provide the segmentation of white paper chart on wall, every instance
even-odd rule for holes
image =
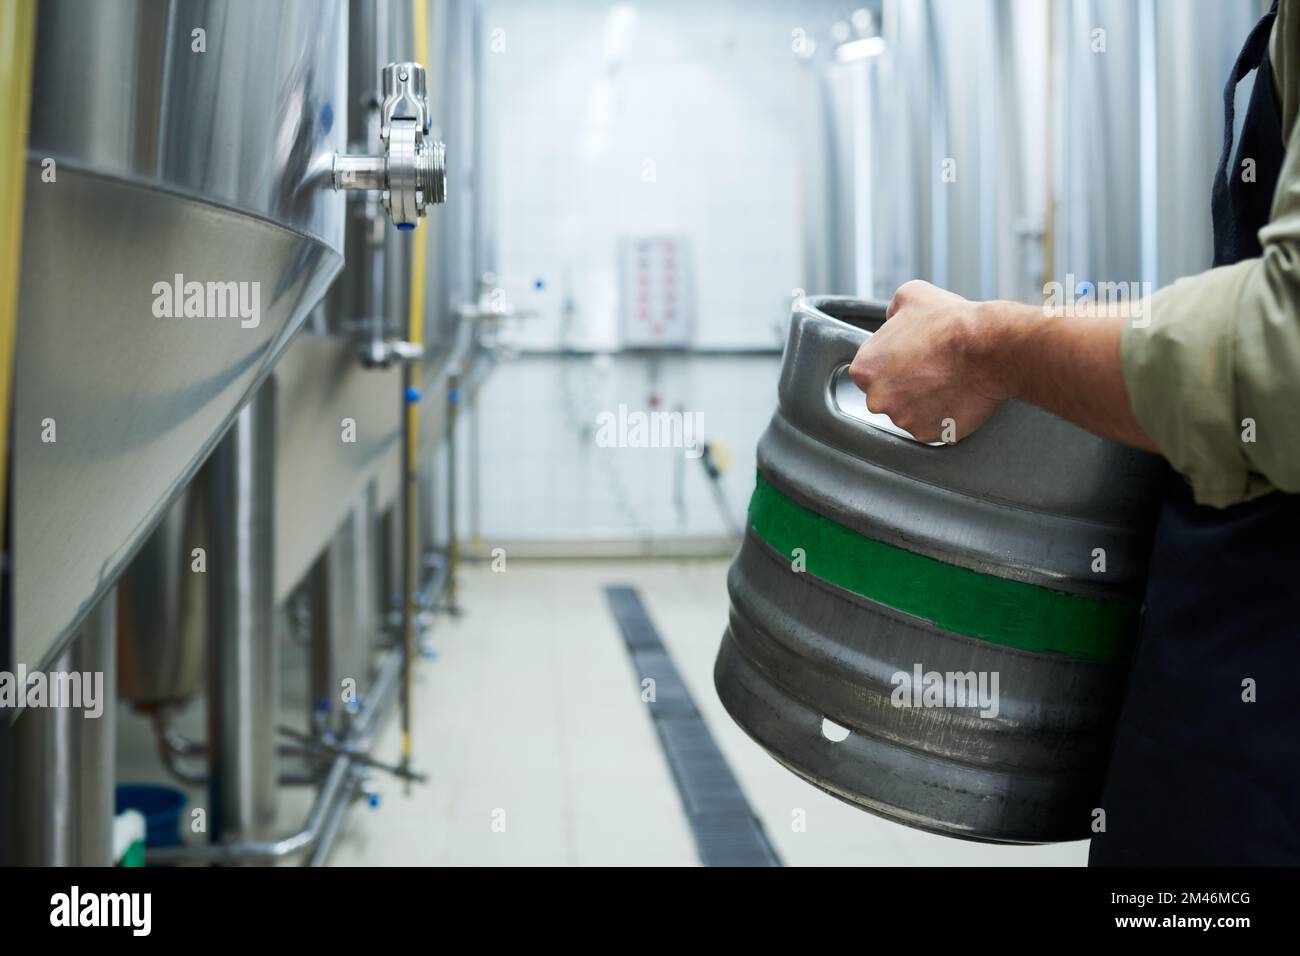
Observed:
[[[623,237],[619,242],[620,272],[620,320],[622,344],[625,349],[684,349],[690,346],[694,322],[694,286],[690,245],[688,239],[672,236]]]

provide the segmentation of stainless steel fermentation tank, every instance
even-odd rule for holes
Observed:
[[[393,497],[400,416],[395,374],[361,369],[354,340],[295,335],[343,264],[346,188],[375,190],[392,222],[409,228],[446,194],[442,152],[425,97],[425,71],[411,62],[413,3],[303,0],[282,3],[122,0],[91,5],[53,0],[38,8],[13,409],[10,605],[4,665],[56,667],[90,613],[107,621],[118,604],[110,589],[154,526],[160,526],[121,587],[123,691],[148,706],[172,704],[193,693],[211,644],[215,674],[214,791],[223,838],[258,839],[269,827],[274,717],[274,664],[271,612],[310,569],[327,566],[333,607],[357,606],[345,639],[363,658],[378,628],[377,598],[360,573],[374,513]],[[4,836],[48,822],[40,810],[83,803],[101,836],[113,808],[98,779],[77,770],[76,730],[39,711],[21,714],[0,755],[38,798],[15,803],[16,774],[5,771]],[[383,143],[350,141],[348,18],[368,9],[391,11],[389,33],[404,37],[384,71]],[[56,854],[8,839],[0,855],[16,861],[108,862],[104,840],[67,831],[76,845]],[[435,1],[432,27],[457,40],[455,69],[464,69],[468,16]],[[312,832],[319,835],[352,789],[352,770],[333,770]],[[406,258],[362,281],[403,286],[428,264]],[[362,23],[369,53],[359,64],[377,84],[384,38]],[[432,85],[442,104],[457,96],[449,57]],[[189,568],[195,547],[208,550],[207,586]],[[360,440],[340,451],[340,424],[354,417]],[[447,323],[434,321],[440,340],[425,356],[450,353]],[[444,389],[435,388],[426,427],[437,430]],[[95,746],[111,767],[111,720]],[[225,433],[201,483],[190,481]],[[67,789],[40,803],[45,785]],[[440,300],[439,319],[455,310]]]
[[[330,159],[346,147],[339,120],[346,115],[345,6],[332,0],[281,3],[124,0],[92,4],[54,0],[39,5],[31,125],[13,421],[13,660],[35,667],[50,658],[115,577],[274,362],[342,265],[343,203],[329,188]],[[182,283],[236,283],[259,309],[254,317],[159,317],[158,285],[172,286],[180,275]]]
[[[386,629],[400,581],[395,550],[402,447],[402,360],[420,346],[426,375],[419,405],[424,456],[420,468],[419,554],[435,548],[433,450],[444,443],[449,415],[449,380],[473,361],[473,329],[458,315],[471,283],[472,211],[463,180],[456,180],[457,204],[418,227],[428,238],[426,258],[415,259],[414,231],[398,231],[403,205],[375,191],[348,194],[343,235],[346,267],[281,356],[257,399],[268,418],[249,434],[273,434],[263,453],[248,460],[265,480],[244,495],[214,473],[223,445],[173,506],[120,581],[123,696],[142,709],[158,713],[166,747],[166,711],[198,693],[207,658],[211,765],[222,847],[185,849],[176,859],[246,861],[288,856],[315,847],[314,860],[324,855],[358,781],[352,767],[330,767],[307,828],[292,838],[272,840],[271,812],[278,772],[273,753],[265,751],[278,725],[275,684],[263,687],[254,702],[232,689],[227,673],[274,671],[274,637],[264,611],[283,606],[300,589],[308,595],[310,731],[364,750],[363,727],[374,726],[379,686],[392,687],[391,674],[377,670],[377,650],[393,643]],[[426,142],[446,131],[458,139],[456,171],[469,164],[472,139],[464,102],[474,69],[474,7],[436,0],[422,10],[408,0],[352,0],[347,5],[346,123],[347,162],[335,159],[334,178],[378,184],[392,166],[374,155],[403,82],[427,93]],[[255,629],[221,627],[221,610],[243,596],[201,583],[188,570],[193,549],[214,537],[215,508],[249,506],[255,512],[259,501],[269,509],[257,571],[269,588],[249,614],[225,613],[227,622],[261,621]],[[423,340],[406,343],[415,280],[428,275]],[[421,48],[416,31],[426,30],[431,70],[404,69]],[[427,203],[441,201],[445,185],[425,178]],[[357,688],[356,705],[343,705],[339,690],[346,681]],[[160,568],[183,570],[159,577]]]
[[[800,131],[815,158],[804,184],[806,289],[869,298],[886,297],[908,279],[923,278],[970,297],[1038,300],[1048,281],[1150,282],[1153,288],[1209,267],[1211,255],[1208,191],[1222,141],[1222,87],[1244,38],[1268,4],[1265,0],[883,0],[878,4],[877,43],[819,37],[814,67],[820,94]]]
[[[758,448],[759,475],[743,545],[728,577],[732,614],[714,669],[718,693],[732,717],[780,762],[825,791],[875,813],[919,828],[992,842],[1031,843],[1086,838],[1099,791],[1145,574],[1154,495],[1164,469],[1158,459],[1094,437],[1032,406],[1008,401],[978,432],[953,445],[922,445],[883,416],[871,414],[846,369],[858,347],[884,319],[884,304],[822,297],[795,309],[780,380],[778,408]]]
[[[56,668],[93,607],[112,617],[111,587],[138,547],[262,381],[343,263],[343,200],[330,189],[332,157],[347,148],[340,122],[346,115],[346,7],[337,0],[292,0],[286,3],[125,0],[93,4],[48,0],[37,11],[24,225],[13,382],[10,589],[6,667]],[[5,783],[49,798],[42,804],[7,801],[5,827],[18,833],[50,821],[25,811],[76,804],[106,825],[113,806],[72,746],[34,750],[61,715],[30,709],[16,718],[7,759],[24,774]],[[109,863],[104,840],[87,838],[56,855],[64,862]],[[52,854],[22,844],[10,836],[9,858],[50,863]],[[112,755],[111,734],[96,743],[104,760]],[[178,287],[192,305],[178,304],[168,290]]]
[[[412,234],[391,228],[378,193],[348,195],[343,236],[346,266],[275,366],[274,558],[271,567],[276,605],[283,604],[306,579],[348,581],[361,607],[343,610],[343,617],[388,606],[394,595],[374,576],[345,571],[338,563],[342,553],[354,555],[346,563],[374,565],[386,541],[373,531],[393,509],[399,488],[401,439],[400,364],[389,351],[404,333],[411,299]],[[463,176],[472,139],[464,102],[474,63],[470,46],[474,24],[471,6],[437,0],[429,4],[429,47],[436,52],[428,74],[428,96],[434,128],[464,139],[450,173],[458,200],[419,226],[430,234],[425,270],[429,287],[424,342],[425,387],[420,401],[421,445],[433,450],[442,443],[448,420],[448,376],[467,363],[473,342],[468,323],[459,320],[457,305],[470,298],[471,209]],[[128,572],[122,590],[124,626],[123,691],[128,700],[145,707],[188,699],[198,688],[204,641],[204,590],[168,579],[168,600],[154,601],[159,567],[174,567],[207,536],[206,498],[192,489],[179,498]],[[353,156],[373,150],[379,138],[382,69],[386,62],[411,60],[415,53],[412,5],[408,0],[350,0],[348,14],[346,143]],[[341,672],[358,677],[362,648],[341,648],[330,638]],[[433,546],[427,501],[421,549]],[[344,422],[354,424],[353,441],[340,441]],[[373,645],[374,621],[368,634],[348,641]],[[427,461],[421,481],[433,484]]]

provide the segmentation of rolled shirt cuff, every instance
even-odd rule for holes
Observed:
[[[1134,415],[1173,467],[1190,482],[1196,502],[1221,508],[1271,491],[1271,484],[1251,470],[1244,443],[1253,436],[1237,411],[1236,354],[1237,324],[1243,293],[1260,260],[1248,260],[1177,281],[1154,294],[1145,304],[1142,314],[1127,319],[1121,338],[1121,352],[1124,377]]]

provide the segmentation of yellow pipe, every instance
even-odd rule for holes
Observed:
[[[31,0],[0,0],[0,183],[6,184],[0,191],[0,542],[4,541],[6,489],[13,376],[26,176],[26,164],[35,17],[35,3]]]
[[[417,228],[413,233],[411,287],[409,320],[410,342],[423,343],[423,329],[425,294],[425,254],[427,246],[427,230]],[[431,71],[428,59],[428,0],[413,0],[416,61],[424,67],[427,73]],[[419,363],[414,363],[418,386]]]
[[[421,362],[413,358],[406,363],[403,377],[404,427],[404,516],[406,528],[405,582],[404,591],[404,646],[405,662],[402,693],[403,713],[401,744],[402,764],[409,767],[411,755],[412,674],[415,651],[415,575],[418,559],[418,492],[419,400],[421,380]],[[423,334],[426,274],[427,227],[414,229],[411,238],[411,278],[407,341],[423,346]],[[413,17],[415,60],[428,71],[428,0],[413,0]]]

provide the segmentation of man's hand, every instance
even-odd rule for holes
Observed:
[[[1004,399],[1012,394],[1008,384],[989,374],[983,340],[994,334],[993,328],[980,328],[977,304],[918,279],[899,287],[888,307],[886,323],[861,346],[850,367],[850,377],[866,395],[866,405],[871,412],[887,414],[894,423],[922,441],[958,441],[982,426]]]
[[[1005,301],[973,302],[916,279],[899,287],[888,308],[886,322],[859,350],[849,369],[852,379],[865,393],[868,410],[885,415],[921,441],[961,441],[983,425],[1004,399],[1017,398],[1036,405],[1095,434],[1148,451],[1159,451],[1132,413],[1123,375],[1120,348],[1124,317],[1090,309],[1048,316],[1042,308]]]

